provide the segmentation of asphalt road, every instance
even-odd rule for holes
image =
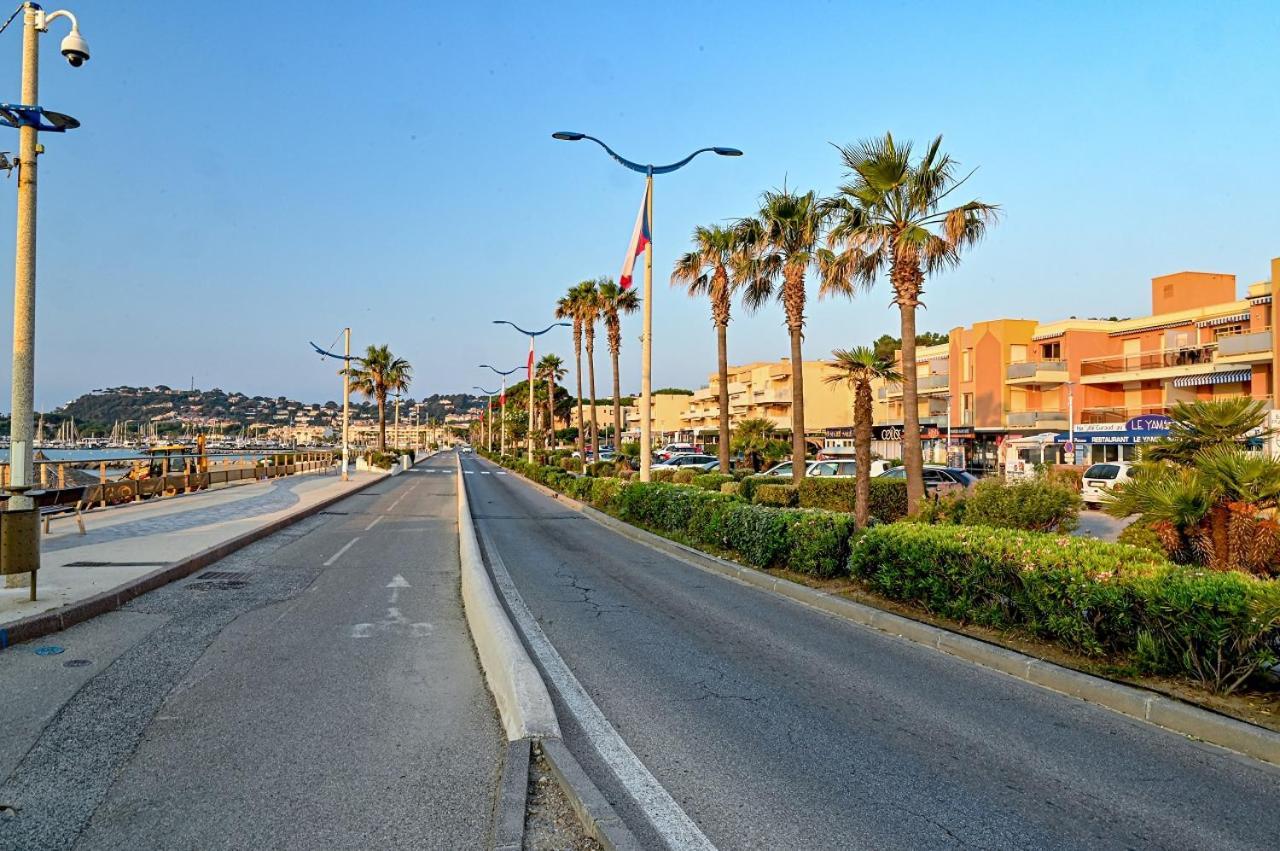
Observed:
[[[459,598],[455,474],[423,471],[454,468],[453,455],[446,455],[385,481],[210,567],[210,571],[243,573],[213,580],[198,576],[142,596],[120,610],[41,641],[67,648],[60,656],[40,657],[25,645],[0,653],[0,717],[7,721],[0,752],[0,803],[16,809],[0,811],[0,848],[486,848],[504,739],[465,625]],[[63,667],[72,658],[90,662],[82,667]]]
[[[621,537],[536,491],[478,458],[465,460],[473,514],[548,638],[624,741],[718,848],[1195,848],[1214,849],[1275,848],[1280,829],[1280,772],[1273,768],[731,581]],[[567,744],[646,847],[659,847],[659,836],[555,696]]]

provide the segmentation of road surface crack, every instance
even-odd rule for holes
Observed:
[[[579,582],[576,576],[563,568],[554,573],[556,577],[563,580],[567,580],[567,587],[581,594],[581,599],[566,600],[562,602],[583,603],[590,607],[597,618],[606,613],[618,613],[628,608],[626,604],[610,603],[602,603],[596,600],[592,596],[596,589]]]

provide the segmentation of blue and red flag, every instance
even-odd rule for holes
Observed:
[[[629,247],[626,254],[619,280],[620,288],[627,291],[633,283],[633,271],[635,260],[651,243],[651,223],[649,219],[649,186],[646,180],[646,189],[633,231]]]

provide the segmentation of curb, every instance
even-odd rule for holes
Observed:
[[[494,814],[493,851],[522,851],[524,843],[529,772],[532,742],[528,738],[508,742],[500,780]]]
[[[1001,672],[1034,685],[1064,694],[1191,738],[1196,739],[1275,765],[1280,765],[1280,734],[1156,692],[1091,675],[990,643],[819,590],[714,556],[636,527],[528,479],[512,470],[508,472],[517,479],[627,538],[677,558],[697,567],[779,595],[823,612],[900,637]]]
[[[0,628],[0,649],[57,632],[94,617],[118,609],[136,597],[183,578],[222,559],[239,550],[319,512],[348,497],[382,481],[381,477],[370,481],[273,521],[265,526],[253,529],[97,595],[53,609],[16,620]]]
[[[608,851],[638,851],[642,847],[561,740],[556,738],[542,741],[540,747],[555,779],[567,797],[584,828]]]
[[[462,600],[467,622],[488,683],[509,741],[531,738],[560,737],[561,733],[548,689],[501,605],[484,565],[469,508],[466,486],[460,456],[456,456],[459,550]]]

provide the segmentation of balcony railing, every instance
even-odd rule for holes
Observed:
[[[1007,413],[1008,427],[1015,428],[1066,426],[1068,419],[1067,413],[1063,411],[1022,411]]]
[[[1132,354],[1109,356],[1082,360],[1081,374],[1086,377],[1091,376],[1134,372],[1172,367],[1189,366],[1212,363],[1218,347],[1217,343],[1208,343],[1191,347],[1151,351]]]
[[[1008,366],[1006,374],[1008,379],[1012,380],[1036,377],[1039,373],[1065,373],[1067,369],[1067,362],[1059,360],[1052,361],[1040,361],[1017,363],[1013,363]]]
[[[1101,407],[1088,407],[1080,411],[1080,423],[1123,423],[1135,417],[1157,415],[1169,415],[1173,402],[1153,405]],[[1262,402],[1269,411],[1273,406],[1272,397],[1267,395],[1252,397]],[[1214,399],[1230,398],[1215,395]]]
[[[1272,348],[1272,332],[1268,330],[1219,337],[1218,350],[1220,356],[1230,356],[1256,353],[1269,352]]]
[[[921,394],[945,391],[949,386],[949,376],[945,374],[932,374],[917,378],[917,392]],[[879,393],[879,399],[902,397],[903,392],[902,385],[899,383],[880,388]]]

